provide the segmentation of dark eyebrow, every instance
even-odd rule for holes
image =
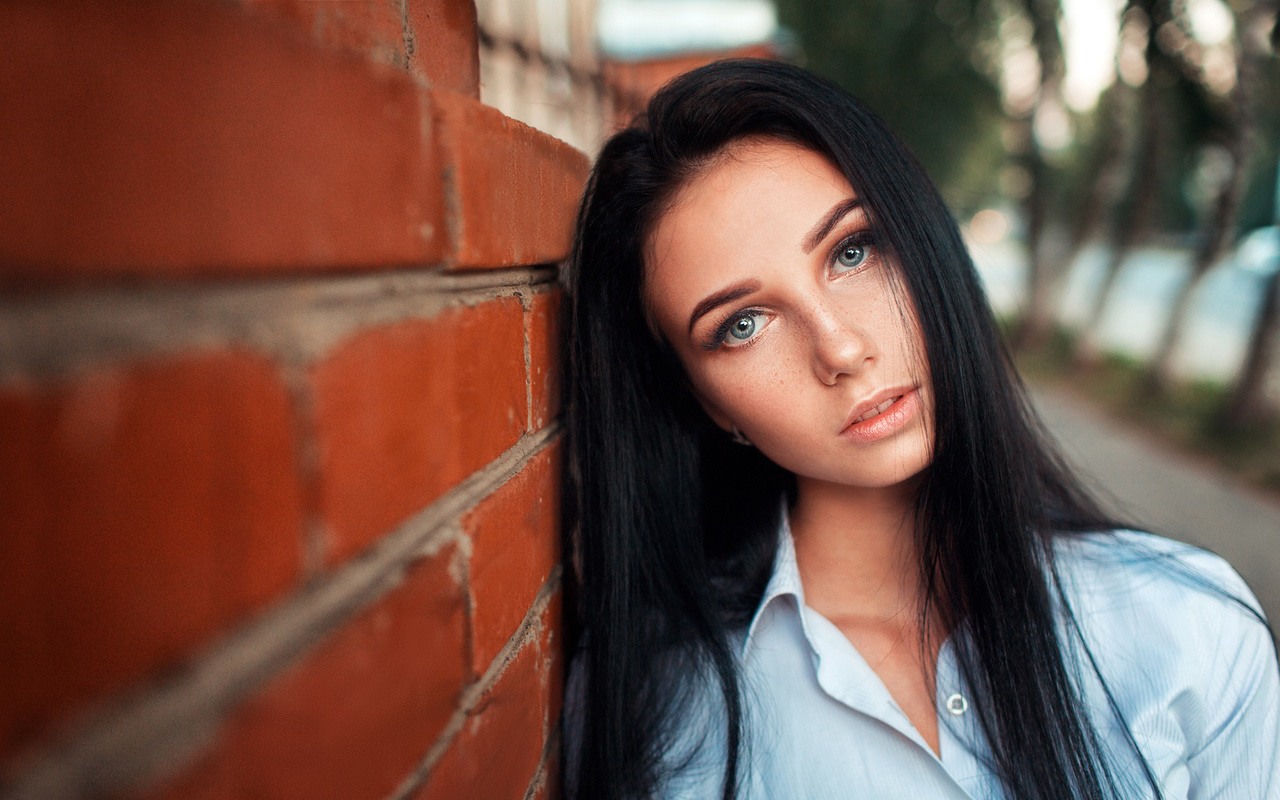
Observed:
[[[731,286],[706,297],[695,306],[691,315],[688,328],[691,335],[696,323],[700,318],[716,308],[757,291],[761,288],[761,283],[757,280],[748,280]]]
[[[850,198],[839,203],[830,210],[806,236],[802,244],[803,251],[807,254],[811,253],[845,215],[862,205],[858,198]]]

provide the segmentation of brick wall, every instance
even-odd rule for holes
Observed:
[[[470,0],[173,0],[120,4],[84,1],[0,4],[0,354],[0,798],[514,798],[555,796],[562,661],[557,531],[556,264],[567,252],[573,213],[588,166],[584,155],[479,103],[475,10]]]

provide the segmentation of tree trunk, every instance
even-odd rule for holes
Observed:
[[[1134,247],[1149,235],[1156,209],[1164,149],[1161,135],[1164,100],[1163,81],[1167,73],[1167,65],[1154,46],[1157,22],[1151,18],[1147,46],[1148,76],[1141,90],[1138,145],[1135,154],[1138,160],[1125,194],[1127,209],[1114,229],[1111,239],[1111,251],[1074,355],[1077,367],[1092,367],[1102,358],[1099,337],[1101,322],[1121,267]]]
[[[1221,257],[1233,239],[1245,182],[1254,115],[1252,106],[1255,62],[1264,56],[1250,36],[1240,34],[1253,24],[1252,14],[1260,13],[1256,6],[1253,11],[1236,17],[1235,26],[1238,45],[1236,56],[1236,84],[1226,104],[1217,106],[1217,120],[1231,163],[1230,173],[1218,192],[1188,278],[1181,287],[1155,353],[1148,366],[1141,390],[1149,397],[1166,392],[1173,382],[1171,363],[1178,332],[1184,326],[1190,298],[1205,275]],[[1212,95],[1202,84],[1197,87],[1207,98]]]
[[[1220,258],[1231,240],[1239,210],[1244,179],[1246,154],[1244,122],[1240,121],[1241,129],[1233,133],[1234,140],[1230,147],[1232,162],[1231,174],[1218,194],[1201,246],[1197,250],[1188,278],[1180,287],[1143,381],[1142,390],[1149,398],[1167,391],[1173,382],[1172,359],[1178,333],[1185,324],[1191,298],[1205,275]]]
[[[1036,348],[1046,340],[1052,325],[1052,311],[1048,289],[1053,277],[1053,271],[1045,252],[1044,234],[1048,205],[1047,166],[1032,134],[1031,150],[1024,159],[1032,178],[1031,189],[1024,205],[1027,222],[1028,271],[1027,276],[1027,304],[1013,343],[1014,348],[1019,350]]]
[[[1253,330],[1244,364],[1223,412],[1222,424],[1229,429],[1238,429],[1264,422],[1277,414],[1276,409],[1270,406],[1265,396],[1266,379],[1269,369],[1275,362],[1276,339],[1280,334],[1280,263],[1264,285],[1263,304]]]
[[[1126,241],[1132,237],[1126,237],[1114,240],[1097,290],[1084,325],[1081,330],[1081,335],[1075,347],[1074,360],[1076,368],[1090,368],[1097,365],[1103,357],[1100,342],[1100,330],[1107,303],[1119,274],[1120,268],[1132,248]]]
[[[1060,102],[1060,80],[1063,66],[1061,42],[1058,25],[1060,6],[1058,0],[1024,0],[1024,9],[1032,23],[1033,37],[1040,69],[1039,83],[1028,132],[1024,161],[1031,176],[1031,188],[1024,205],[1028,227],[1027,241],[1028,257],[1027,306],[1013,343],[1015,349],[1024,349],[1037,346],[1046,340],[1052,324],[1052,312],[1049,288],[1054,279],[1057,265],[1046,253],[1044,237],[1049,209],[1049,170],[1034,129],[1034,120],[1046,103]]]
[[[1224,409],[1221,420],[1225,428],[1237,430],[1273,419],[1280,413],[1266,398],[1266,381],[1269,370],[1276,362],[1277,338],[1280,338],[1280,262],[1264,284],[1262,305],[1247,350],[1244,364]],[[1273,51],[1280,50],[1280,17],[1272,27],[1271,44]],[[1280,227],[1280,205],[1274,211],[1276,223]],[[1272,13],[1280,13],[1274,0],[1269,5]]]
[[[1125,167],[1132,163],[1133,153],[1130,118],[1133,113],[1133,92],[1117,77],[1112,86],[1104,95],[1099,113],[1101,124],[1095,137],[1101,148],[1091,161],[1086,182],[1089,189],[1087,198],[1081,204],[1073,223],[1070,240],[1064,262],[1070,264],[1086,244],[1103,230],[1105,221],[1115,212],[1116,203],[1123,188]]]

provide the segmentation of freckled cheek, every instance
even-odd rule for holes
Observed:
[[[738,424],[744,426],[774,425],[796,411],[803,400],[803,393],[797,389],[801,386],[794,372],[794,362],[790,359],[759,359],[759,363],[732,365],[722,369],[709,370],[693,378],[694,383],[704,398]]]

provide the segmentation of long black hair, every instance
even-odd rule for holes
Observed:
[[[1106,515],[1067,468],[1029,406],[953,217],[918,164],[879,119],[845,91],[801,69],[772,61],[735,60],[716,63],[678,77],[655,96],[644,114],[605,144],[586,189],[566,278],[564,531],[575,578],[570,581],[577,725],[566,783],[579,798],[648,797],[663,780],[673,714],[690,696],[690,675],[710,675],[727,716],[724,798],[735,796],[741,774],[742,695],[732,637],[750,618],[770,576],[784,501],[794,490],[794,478],[756,451],[733,446],[698,407],[676,355],[648,326],[641,298],[646,237],[677,191],[728,145],[747,137],[770,137],[805,146],[825,156],[843,173],[873,219],[919,320],[935,401],[934,450],[916,501],[917,549],[925,591],[920,620],[939,614],[949,628],[964,625],[955,652],[1007,796],[1039,800],[1113,797],[1118,785],[1063,656],[1060,612],[1071,615],[1053,565],[1052,537],[1125,527]]]

